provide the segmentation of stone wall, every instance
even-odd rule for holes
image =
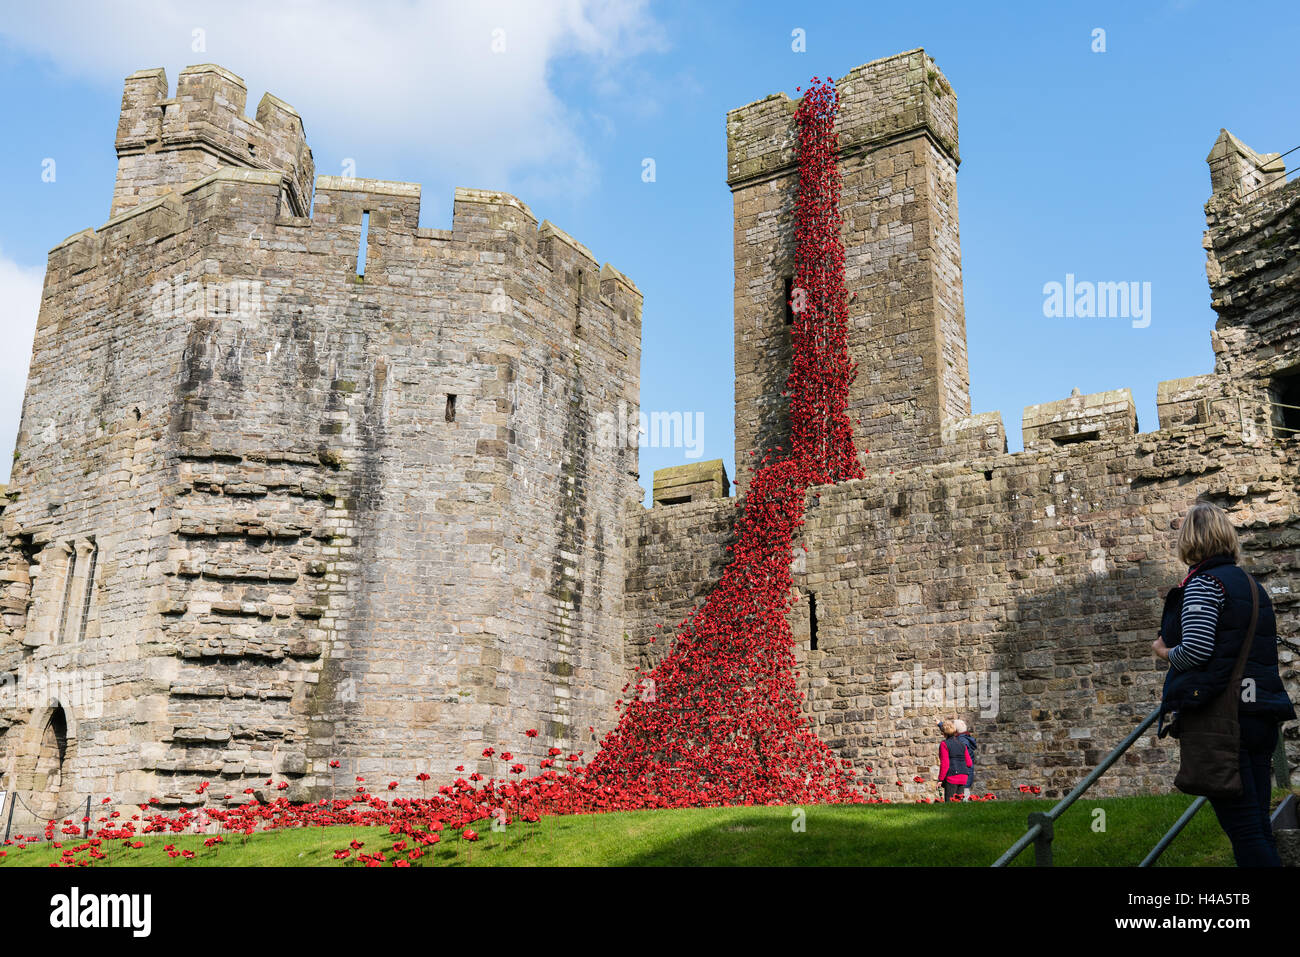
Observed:
[[[809,490],[806,528],[794,551],[796,601],[790,617],[808,708],[821,737],[860,770],[871,765],[881,796],[926,795],[937,770],[938,718],[962,716],[981,740],[981,788],[1005,795],[1021,785],[1040,785],[1049,796],[1063,795],[1158,703],[1163,671],[1151,654],[1164,593],[1184,575],[1173,548],[1177,519],[1198,499],[1224,506],[1242,533],[1246,566],[1267,590],[1278,614],[1283,673],[1294,700],[1300,700],[1300,472],[1295,442],[1243,441],[1239,431],[1220,425],[1189,425],[1129,437],[870,473],[865,479]],[[667,646],[663,637],[701,604],[728,561],[735,511],[709,501],[643,511],[628,540],[640,558],[628,583],[629,664],[651,667]],[[1101,782],[1099,793],[1116,794],[1168,790],[1175,770],[1169,740],[1158,743],[1152,732]],[[956,677],[955,694],[934,705],[902,695],[936,675]],[[1293,727],[1286,734],[1292,765],[1300,763],[1300,738]],[[984,698],[961,700],[973,675]],[[816,606],[817,647],[813,650],[809,597]]]
[[[717,459],[704,462],[693,463],[656,470],[653,476],[652,501],[654,505],[670,505],[715,498],[728,498],[730,491],[730,485],[723,460]]]
[[[199,779],[235,794],[274,775],[289,780],[291,798],[350,789],[354,775],[393,775],[411,789],[418,770],[444,777],[503,740],[531,759],[609,722],[623,673],[624,508],[638,494],[636,446],[596,441],[595,416],[639,403],[640,294],[629,280],[508,194],[458,189],[451,230],[420,229],[418,185],[320,177],[311,217],[296,214],[297,159],[262,157],[273,169],[233,166],[218,136],[199,126],[196,135],[223,162],[197,180],[150,192],[128,176],[139,201],[103,227],[74,236],[51,252],[4,528],[5,613],[0,658],[3,669],[93,673],[103,678],[102,708],[62,703],[76,729],[62,787],[125,799],[191,800]],[[18,702],[5,708],[7,759],[20,774],[50,714]],[[95,553],[94,574],[67,556]]]
[[[1279,617],[1281,671],[1294,700],[1300,701],[1300,434],[1277,428],[1279,399],[1297,365],[1300,185],[1257,175],[1277,165],[1224,133],[1210,158],[1214,195],[1207,207],[1207,272],[1219,321],[1213,340],[1216,373],[1159,383],[1159,431],[1139,434],[1130,391],[1071,396],[1024,409],[1024,452],[1009,456],[999,413],[968,414],[955,206],[956,115],[951,91],[923,53],[916,51],[859,68],[838,82],[846,102],[841,135],[848,287],[855,293],[849,351],[861,370],[853,394],[867,475],[864,479],[810,491],[804,536],[793,552],[796,596],[790,619],[809,712],[822,737],[892,799],[933,793],[940,716],[962,716],[982,742],[979,788],[1005,795],[1026,784],[1055,797],[1067,791],[1157,705],[1164,669],[1151,655],[1163,595],[1184,576],[1173,549],[1177,520],[1198,499],[1227,508],[1242,536],[1246,566],[1267,589]],[[777,95],[729,114],[729,178],[735,198],[737,440],[738,486],[746,482],[748,453],[780,445],[790,346],[782,315],[781,279],[793,270],[792,101]],[[675,626],[708,594],[698,576],[724,564],[732,526],[711,509],[695,504],[658,508],[640,517],[628,544],[639,554],[626,596],[636,662],[649,667],[665,646],[647,643],[655,622]],[[1177,752],[1150,733],[1101,781],[1099,794],[1170,790]],[[1291,767],[1300,765],[1300,735],[1294,722],[1284,732]],[[934,703],[924,695],[932,679],[944,686],[951,675],[953,693]],[[966,696],[971,678],[986,700]],[[876,103],[870,112],[855,105],[862,96]]]
[[[1207,229],[1204,241],[1212,301],[1219,318],[1213,338],[1216,360],[1215,372],[1247,403],[1248,417],[1256,419],[1260,429],[1293,436],[1300,427],[1300,409],[1282,410],[1276,405],[1259,407],[1268,402],[1300,406],[1300,265],[1300,181],[1286,182],[1277,154],[1259,155],[1223,130],[1209,158],[1214,175],[1215,193],[1206,206]]]
[[[1157,704],[1164,670],[1150,654],[1164,593],[1185,574],[1173,550],[1176,520],[1199,498],[1226,507],[1243,536],[1246,566],[1267,590],[1277,610],[1283,662],[1292,696],[1300,701],[1300,613],[1294,599],[1300,587],[1300,498],[1295,449],[1263,440],[1250,444],[1222,426],[1191,426],[1114,440],[880,473],[811,494],[804,540],[809,549],[795,588],[816,597],[819,649],[802,648],[812,713],[822,738],[859,766],[873,765],[886,785],[900,779],[910,793],[915,774],[932,781],[937,771],[938,718],[964,717],[981,741],[981,786],[1004,795],[1021,784],[1040,785],[1051,796],[1063,795]],[[1101,783],[1104,793],[1158,792],[1172,786],[1171,750],[1149,733]],[[916,667],[923,674],[997,676],[996,708],[950,698],[934,706],[895,693],[913,687]],[[807,601],[798,604],[796,635],[807,635]],[[1300,758],[1291,730],[1291,761]]]
[[[626,544],[630,558],[625,593],[626,629],[626,666],[629,679],[637,667],[651,668],[670,645],[681,624],[702,605],[730,560],[730,547],[734,542],[738,502],[732,499],[718,498],[647,509],[637,506],[628,508]]]
[[[190,67],[171,100],[161,70],[132,74],[124,92],[113,219],[51,250],[10,487],[0,497],[0,674],[44,689],[0,698],[0,771],[15,788],[186,802],[203,779],[220,795],[284,778],[292,798],[350,790],[354,776],[446,776],[502,741],[532,760],[551,746],[584,747],[615,719],[613,703],[636,667],[650,667],[718,581],[729,559],[738,507],[716,462],[656,475],[654,509],[641,508],[635,443],[603,440],[597,417],[639,406],[641,296],[630,280],[508,194],[458,189],[450,230],[419,228],[420,187],[376,180],[317,177],[295,112],[271,96],[247,119],[242,80],[216,66]],[[1214,195],[1207,206],[1207,272],[1218,319],[1215,373],[1159,384],[1160,431],[1137,434],[1128,390],[1047,402],[1024,410],[1025,452],[1009,456],[1001,415],[969,412],[955,181],[958,160],[955,94],[919,49],[857,68],[839,81],[851,354],[861,368],[850,399],[867,478],[810,492],[804,538],[795,546],[792,624],[808,712],[823,737],[895,799],[913,793],[912,776],[934,777],[939,715],[965,716],[982,742],[980,788],[1004,792],[1026,783],[1060,795],[1156,704],[1162,673],[1149,651],[1163,592],[1182,575],[1171,548],[1176,519],[1198,498],[1227,507],[1279,615],[1284,679],[1298,698],[1300,534],[1296,437],[1284,408],[1296,385],[1300,188],[1257,174],[1276,165],[1224,132],[1210,157]],[[735,200],[737,485],[742,493],[754,459],[785,443],[786,281],[793,273],[793,101],[777,95],[728,114],[729,181]],[[1105,794],[1168,789],[1171,750],[1146,738],[1103,782]],[[903,699],[915,672],[976,678],[997,703]],[[1294,726],[1285,731],[1293,765],[1300,747]]]

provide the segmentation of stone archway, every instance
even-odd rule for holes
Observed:
[[[57,703],[40,713],[33,729],[40,729],[34,756],[34,764],[30,779],[30,808],[35,814],[51,819],[61,810],[60,803],[67,779],[68,760],[75,743],[75,726],[69,713],[61,704]]]

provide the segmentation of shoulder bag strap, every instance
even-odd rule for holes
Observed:
[[[1252,603],[1252,612],[1247,632],[1237,657],[1228,688],[1234,689],[1234,697],[1239,703],[1240,699],[1240,685],[1244,672],[1245,664],[1253,644],[1258,619],[1259,603],[1258,585],[1248,572],[1246,576],[1251,589]]]

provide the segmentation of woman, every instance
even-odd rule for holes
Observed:
[[[945,739],[939,744],[940,758],[939,782],[942,784],[945,802],[953,800],[955,794],[967,786],[973,763],[970,753],[961,737],[957,734],[955,725],[952,720],[945,719],[938,724]]]
[[[1177,713],[1211,701],[1227,688],[1249,626],[1252,608],[1252,579],[1239,567],[1240,549],[1237,535],[1226,512],[1211,503],[1197,503],[1186,513],[1177,538],[1178,557],[1189,566],[1188,575],[1166,598],[1160,635],[1152,645],[1154,654],[1170,664],[1162,696],[1159,736],[1178,731]],[[1239,704],[1240,742],[1239,761],[1243,790],[1239,798],[1210,800],[1217,817],[1231,842],[1237,866],[1281,866],[1269,821],[1271,761],[1280,722],[1296,717],[1279,675],[1274,611],[1265,590],[1256,586],[1259,604],[1254,639],[1246,661]]]
[[[975,775],[975,767],[974,760],[977,750],[977,743],[973,735],[968,730],[966,723],[960,719],[955,719],[953,722],[956,734],[961,742],[966,746],[968,755],[972,759],[966,786],[963,790],[963,799],[970,799],[974,785]]]

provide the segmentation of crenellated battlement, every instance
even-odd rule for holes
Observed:
[[[1033,451],[1100,439],[1128,438],[1137,433],[1137,414],[1131,393],[1128,388],[1084,395],[1076,387],[1068,398],[1026,407],[1023,414],[1023,438],[1025,451]]]
[[[1025,406],[1022,413],[1022,453],[1010,453],[1014,456],[1048,451],[1091,456],[1099,449],[1152,433],[1141,429],[1131,391],[1126,388],[1085,394],[1076,389],[1066,398]],[[1245,441],[1255,441],[1269,434],[1267,389],[1261,383],[1212,374],[1163,381],[1157,384],[1157,431],[1189,427],[1226,426]],[[991,411],[949,420],[944,427],[941,461],[953,463],[1008,455],[1006,432],[1000,412]]]
[[[513,311],[502,304],[527,304],[544,286],[572,317],[559,325],[566,339],[608,343],[622,361],[639,365],[642,294],[633,282],[607,262],[602,265],[588,248],[550,222],[539,222],[528,206],[515,197],[499,191],[456,188],[451,230],[420,228],[421,188],[419,184],[324,175],[317,178],[311,216],[286,214],[282,198],[291,187],[291,175],[282,171],[222,166],[195,181],[181,184],[115,215],[97,229],[82,230],[52,248],[47,266],[47,288],[86,280],[82,274],[107,263],[118,269],[127,256],[161,240],[202,245],[207,256],[223,256],[211,228],[237,220],[238,229],[217,229],[217,236],[239,236],[230,254],[244,259],[247,246],[263,249],[274,261],[276,249],[294,249],[299,273],[352,284],[364,278],[356,293],[384,285],[409,286],[411,271],[488,263],[520,270],[519,276],[501,274],[488,288],[485,311]],[[366,245],[365,277],[359,277],[360,247],[364,233]],[[550,309],[525,308],[523,314],[537,319],[552,314]],[[519,281],[529,269],[537,273],[536,283]]]
[[[858,66],[836,81],[841,106],[837,119],[838,145],[841,158],[921,133],[930,137],[955,165],[959,164],[956,96],[935,62],[924,50],[919,48]],[[733,190],[742,185],[780,172],[796,164],[794,115],[799,102],[780,92],[727,113],[728,142],[727,179]]]
[[[111,212],[113,217],[162,193],[199,180],[221,167],[275,170],[285,174],[285,212],[302,216],[308,211],[314,166],[301,119],[293,108],[270,93],[264,95],[252,120],[244,114],[247,92],[243,79],[218,65],[204,64],[188,67],[179,74],[175,96],[169,97],[168,81],[163,69],[141,70],[126,77],[116,142],[119,165]]]

